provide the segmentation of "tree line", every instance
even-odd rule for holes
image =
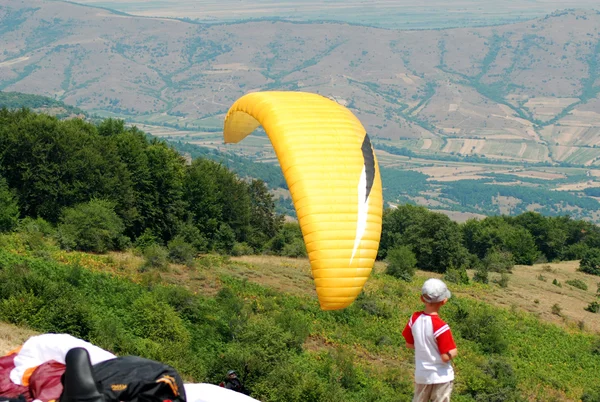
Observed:
[[[390,273],[409,280],[416,268],[433,272],[444,273],[454,280],[466,280],[466,269],[477,269],[476,278],[487,283],[487,271],[509,272],[515,264],[530,265],[544,262],[574,260],[581,260],[581,270],[590,274],[600,275],[600,228],[592,223],[573,219],[569,216],[545,216],[535,212],[526,212],[516,216],[489,216],[482,220],[472,219],[460,224],[441,213],[432,212],[423,207],[410,205],[401,205],[394,209],[384,210],[382,236],[377,258],[388,260]]]
[[[135,245],[144,246],[155,243],[162,246],[184,247],[192,252],[252,253],[261,252],[283,253],[287,245],[287,252],[303,254],[297,248],[300,229],[283,223],[283,216],[276,213],[273,198],[264,182],[254,179],[242,179],[220,163],[203,158],[197,158],[189,163],[172,147],[165,142],[148,136],[135,127],[126,127],[123,121],[107,119],[93,124],[80,119],[62,120],[25,109],[15,110],[1,109],[0,114],[0,231],[14,230],[25,221],[36,220],[39,225],[50,229],[62,248],[96,252],[122,249]]]
[[[199,156],[189,163],[167,142],[151,137],[134,127],[126,127],[123,121],[108,119],[95,123],[74,119],[64,121],[24,109],[10,111],[4,108],[0,113],[0,231],[8,231],[34,223],[66,249],[99,252],[124,249],[133,246],[161,255],[166,250],[173,261],[184,263],[203,251],[230,254],[268,253],[291,256],[307,256],[299,225],[295,223],[283,223],[283,216],[276,212],[274,198],[263,181],[247,177],[241,178],[221,163]],[[515,264],[530,265],[537,262],[581,259],[590,273],[600,273],[600,228],[591,223],[566,216],[546,216],[528,211],[517,216],[493,216],[458,224],[443,214],[432,212],[423,207],[402,205],[384,212],[379,258],[398,262],[394,265],[406,277],[415,269],[454,274],[464,278],[465,269],[508,270]]]

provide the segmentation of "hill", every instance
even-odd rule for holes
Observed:
[[[329,23],[309,24],[267,21],[218,25],[202,25],[173,20],[130,17],[91,7],[37,0],[21,2],[9,0],[2,10],[0,89],[50,96],[90,111],[101,111],[127,117],[134,121],[165,124],[181,128],[219,130],[223,114],[234,100],[249,90],[298,89],[322,93],[350,107],[362,120],[373,137],[410,146],[419,154],[475,154],[502,160],[571,162],[593,165],[599,151],[593,147],[598,140],[596,59],[600,51],[596,29],[600,16],[597,12],[563,11],[535,21],[492,27],[423,31],[398,31]]]
[[[0,108],[14,109],[27,108],[39,113],[43,113],[61,118],[82,118],[86,117],[86,113],[81,109],[68,105],[63,102],[48,97],[30,94],[26,94],[15,92],[4,92],[0,91]]]
[[[6,246],[0,252],[0,275],[4,285],[1,290],[0,318],[22,327],[0,327],[4,350],[17,344],[32,333],[27,327],[40,332],[58,331],[72,333],[118,354],[136,354],[172,363],[188,381],[217,382],[226,370],[232,367],[242,374],[253,395],[263,401],[366,401],[411,400],[412,353],[405,347],[400,333],[410,312],[419,308],[418,290],[424,279],[435,274],[420,272],[409,284],[382,273],[384,266],[378,262],[362,296],[347,310],[330,312],[319,311],[308,261],[264,256],[230,258],[213,255],[199,256],[192,266],[171,265],[165,270],[144,269],[144,259],[131,251],[98,255],[56,250],[47,240],[32,247],[26,244],[27,233],[0,236],[0,242]],[[499,393],[510,400],[577,400],[585,394],[594,398],[600,341],[591,312],[583,320],[573,315],[567,301],[577,303],[580,296],[567,289],[558,303],[564,308],[560,317],[548,313],[548,302],[557,296],[552,291],[529,294],[530,286],[519,279],[537,275],[545,267],[518,267],[506,287],[490,284],[450,285],[454,295],[442,314],[452,327],[461,353],[455,364],[457,372],[455,399],[462,401],[488,400]],[[509,303],[519,295],[537,297],[541,302],[527,301],[528,308],[513,302],[510,309],[492,306],[497,298]],[[552,265],[556,275],[575,276],[562,266]],[[490,304],[477,301],[487,296]],[[538,309],[533,314],[525,310]]]
[[[567,214],[599,222],[600,203],[583,193],[586,188],[600,187],[600,129],[597,60],[600,49],[597,28],[600,17],[595,11],[566,10],[532,21],[489,27],[418,31],[402,31],[335,23],[305,23],[278,21],[260,21],[220,24],[205,24],[161,18],[144,18],[80,5],[37,0],[21,2],[8,0],[0,12],[1,23],[0,90],[20,91],[49,96],[97,115],[122,118],[156,136],[240,154],[267,163],[277,163],[267,136],[259,132],[237,146],[222,146],[221,132],[224,113],[236,98],[250,91],[274,89],[303,90],[325,94],[350,108],[361,120],[373,139],[381,165],[387,172],[386,202],[393,204],[411,202],[464,217],[535,210],[549,214]],[[485,194],[485,199],[459,196],[463,193]],[[401,186],[405,179],[415,186]]]

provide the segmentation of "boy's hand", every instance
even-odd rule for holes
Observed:
[[[414,344],[412,344],[406,343],[406,347],[411,349],[415,349],[415,348]]]
[[[441,357],[443,362],[448,362],[453,359],[457,356],[457,349],[455,348],[446,353],[442,354]]]

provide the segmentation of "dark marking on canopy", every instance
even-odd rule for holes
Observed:
[[[366,133],[361,148],[363,154],[366,176],[366,195],[365,202],[367,201],[373,185],[375,174],[375,162],[374,151],[370,139]]]

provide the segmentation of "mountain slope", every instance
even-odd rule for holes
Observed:
[[[593,166],[600,163],[600,134],[600,104],[598,100],[599,13],[566,10],[535,21],[495,27],[425,31],[398,31],[331,23],[309,24],[282,22],[258,22],[217,25],[200,25],[173,20],[131,17],[96,8],[39,0],[7,0],[0,12],[0,44],[5,51],[0,56],[0,89],[48,95],[87,110],[126,117],[133,121],[212,131],[220,129],[223,114],[236,98],[251,90],[294,89],[317,92],[334,98],[357,114],[373,137],[409,147],[421,154],[478,154],[492,158],[525,161],[563,161]]]

